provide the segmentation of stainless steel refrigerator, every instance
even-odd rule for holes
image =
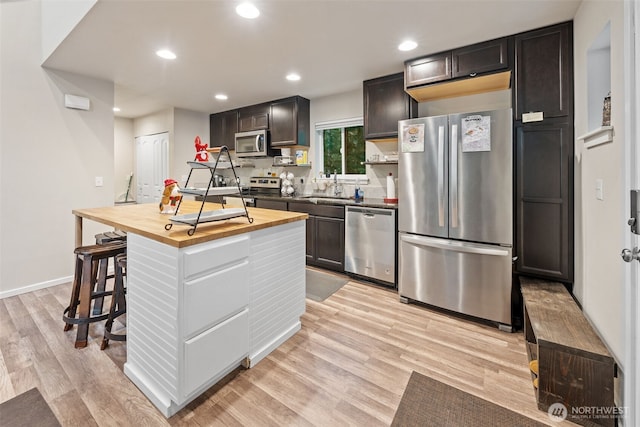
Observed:
[[[399,122],[398,223],[399,236],[398,275],[398,290],[401,298],[414,300],[497,323],[501,329],[511,330],[512,242],[512,109],[499,110],[412,119]]]

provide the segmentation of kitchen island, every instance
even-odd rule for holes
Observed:
[[[76,210],[76,232],[82,232],[82,219],[91,219],[127,232],[127,360],[123,371],[166,417],[171,416],[240,365],[250,368],[298,331],[301,327],[300,318],[305,309],[305,214],[249,208],[252,224],[244,217],[200,225],[193,237],[186,234],[189,227],[176,224],[168,231],[164,229],[171,216],[159,213],[157,204],[141,204]],[[184,200],[179,213],[197,212],[202,203]],[[205,209],[220,209],[221,205],[205,203]]]

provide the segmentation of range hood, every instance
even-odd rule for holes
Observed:
[[[491,74],[481,76],[450,81],[409,88],[405,90],[412,98],[419,102],[433,101],[433,100],[463,96],[508,89],[510,88],[511,75],[511,71]]]

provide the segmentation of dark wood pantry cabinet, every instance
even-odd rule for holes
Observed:
[[[363,86],[364,140],[394,139],[398,137],[398,121],[416,117],[418,113],[418,103],[404,91],[404,72],[364,81]]]
[[[574,186],[573,177],[574,147],[572,23],[569,22],[515,35],[515,87],[512,93],[514,109],[515,210],[515,271],[519,274],[533,275],[565,282],[573,282],[574,272]],[[533,121],[522,114],[531,112],[542,113],[542,119]]]

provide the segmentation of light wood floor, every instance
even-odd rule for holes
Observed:
[[[98,349],[103,325],[91,325],[89,346],[84,349],[74,349],[75,329],[63,333],[62,310],[68,303],[70,283],[0,300],[0,403],[37,386],[63,426],[215,426],[219,425],[270,426],[332,426],[337,425],[386,426],[391,423],[410,374],[414,370],[550,425],[574,425],[570,423],[552,423],[544,412],[537,410],[529,372],[522,333],[503,333],[492,327],[454,318],[414,305],[401,304],[395,292],[379,287],[352,281],[322,303],[307,300],[307,309],[302,319],[302,330],[250,370],[239,369],[167,421],[123,373],[127,343],[112,342],[106,351]]]

